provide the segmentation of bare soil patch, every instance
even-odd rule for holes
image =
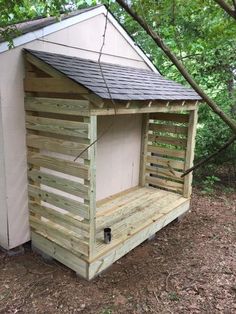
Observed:
[[[100,276],[91,282],[76,277],[74,273],[59,263],[55,262],[48,264],[39,256],[31,252],[28,246],[25,256],[10,257],[0,252],[0,313],[95,313],[102,314],[125,313],[230,313],[236,313],[236,192],[224,193],[219,189],[214,196],[206,196],[195,190],[192,201],[191,212],[186,215],[180,223],[174,222],[159,232],[153,240],[144,243],[121,259]]]

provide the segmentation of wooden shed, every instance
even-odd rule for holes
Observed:
[[[91,279],[131,250],[188,210],[190,201],[192,174],[180,178],[183,171],[192,166],[194,155],[194,144],[197,120],[197,108],[200,97],[191,89],[164,78],[160,74],[146,70],[106,63],[99,64],[94,61],[52,53],[32,50],[25,50],[26,71],[24,83],[27,137],[30,223],[33,246],[71,268],[84,278]],[[111,240],[108,244],[104,240],[104,228],[111,228]]]

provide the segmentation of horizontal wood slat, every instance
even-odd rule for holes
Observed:
[[[67,197],[59,195],[55,193],[49,192],[32,185],[29,185],[28,188],[29,196],[30,196],[39,200],[39,201],[43,201],[55,206],[60,207],[58,208],[64,209],[75,215],[81,216],[82,218],[89,219],[89,209],[88,205],[85,204],[71,199]]]
[[[154,120],[169,121],[177,122],[182,123],[188,123],[189,119],[189,115],[187,114],[168,113],[167,113],[151,113],[149,118]]]
[[[188,131],[188,129],[187,127],[171,125],[159,124],[154,123],[150,123],[149,128],[149,130],[154,131],[168,132],[169,133],[180,134],[187,135]]]
[[[168,148],[165,148],[157,146],[148,145],[148,152],[155,153],[157,154],[169,156],[179,158],[185,158],[185,154],[186,154],[185,150],[176,150]]]
[[[63,247],[54,241],[51,241],[47,235],[47,237],[43,236],[37,232],[37,233],[32,230],[31,231],[31,237],[33,245],[36,248],[48,255],[52,257],[61,263],[73,270],[79,274],[84,278],[87,278],[87,264],[85,260],[86,259],[87,259],[84,255],[76,253],[76,254],[73,253],[69,250]]]
[[[32,78],[26,78],[24,81],[24,87],[26,92],[47,92],[54,93],[52,92],[61,93],[79,93],[88,94],[88,90],[78,84],[74,83],[72,80],[65,78],[36,78],[30,77]]]
[[[169,144],[170,145],[183,147],[185,148],[187,144],[187,139],[178,138],[174,137],[163,136],[156,134],[157,135],[152,134],[148,134],[148,141],[156,142],[165,144]]]
[[[78,116],[87,114],[88,116],[89,105],[89,101],[85,100],[62,99],[60,99],[42,97],[25,97],[25,110],[30,111],[42,112],[69,115],[76,115]]]
[[[146,181],[148,184],[152,184],[152,185],[165,188],[170,189],[177,191],[182,192],[183,188],[183,184],[181,183],[174,182],[172,181],[159,178],[149,176],[148,174],[146,177]]]
[[[48,186],[68,193],[82,198],[84,199],[88,199],[88,186],[85,186],[84,184],[63,178],[50,174],[46,173],[36,170],[29,170],[28,173],[28,178],[33,181],[39,184],[47,185]]]
[[[27,115],[26,118],[26,128],[32,130],[47,132],[52,133],[59,134],[76,137],[85,138],[89,138],[88,129],[88,124],[83,122],[71,121],[55,119],[47,118],[32,116]]]
[[[84,223],[78,220],[75,215],[74,215],[70,213],[63,213],[51,208],[44,206],[38,204],[34,202],[29,202],[29,208],[32,213],[46,218],[58,224],[83,236],[88,236],[89,234],[89,224]]]
[[[80,154],[87,146],[86,144],[82,144],[74,142],[64,140],[60,139],[46,137],[42,136],[34,135],[29,135],[28,133],[26,140],[27,146],[31,147],[60,153],[69,155],[74,157]],[[81,158],[84,158],[88,159],[88,150],[86,150],[81,156]]]
[[[67,230],[67,229],[49,221],[47,221],[41,220],[31,215],[30,216],[30,223],[31,227],[35,229],[34,231],[39,233],[47,237],[50,237],[51,240],[55,239],[59,240],[59,242],[62,246],[85,255],[86,256],[88,256],[89,249],[89,245],[85,242],[80,239],[79,239],[77,234],[71,231]]]
[[[86,165],[77,162],[69,161],[54,157],[38,154],[40,153],[28,153],[28,157],[27,158],[29,163],[35,166],[42,167],[52,170],[53,170],[77,177],[85,179],[89,178],[89,167]],[[80,191],[87,192],[87,188],[86,187]]]
[[[146,173],[154,174],[155,175],[165,177],[169,179],[178,180],[180,182],[184,182],[184,178],[181,178],[181,173],[172,169],[168,168],[169,169],[165,169],[155,166],[148,166],[147,164],[146,169]]]
[[[153,163],[153,164],[162,166],[168,168],[172,169],[177,169],[183,171],[184,169],[185,164],[184,161],[181,161],[169,159],[157,156],[147,156],[147,163]]]

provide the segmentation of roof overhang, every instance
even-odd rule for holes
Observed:
[[[148,70],[135,68],[126,66],[122,66],[110,63],[99,62],[65,55],[25,49],[26,53],[31,60],[36,58],[35,62],[41,65],[42,70],[46,66],[74,82],[74,83],[79,84],[98,97],[104,100],[114,99],[118,101],[148,101],[148,102],[156,100],[161,101],[198,101],[202,99],[193,89],[180,84],[174,81],[166,79],[158,73],[153,72]]]

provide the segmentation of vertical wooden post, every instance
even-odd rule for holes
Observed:
[[[95,142],[89,149],[89,160],[85,162],[88,163],[90,176],[88,182],[85,183],[88,184],[89,190],[89,200],[85,201],[89,206],[89,256],[90,260],[93,257],[95,249],[96,239],[96,231],[95,233],[96,227],[96,159],[97,145]],[[97,136],[97,116],[91,116],[83,119],[89,123],[90,144],[94,142],[96,140]]]
[[[197,109],[193,110],[191,110],[189,116],[189,122],[187,140],[187,145],[185,163],[185,170],[189,169],[193,164],[194,154],[195,144],[195,140],[197,124],[198,116]],[[192,190],[192,172],[187,175],[186,175],[184,179],[184,183],[183,196],[188,198],[191,196]]]
[[[147,155],[148,134],[149,128],[149,114],[143,114],[142,127],[142,135],[141,150],[140,165],[140,169],[139,182],[140,186],[145,186],[145,175]]]

